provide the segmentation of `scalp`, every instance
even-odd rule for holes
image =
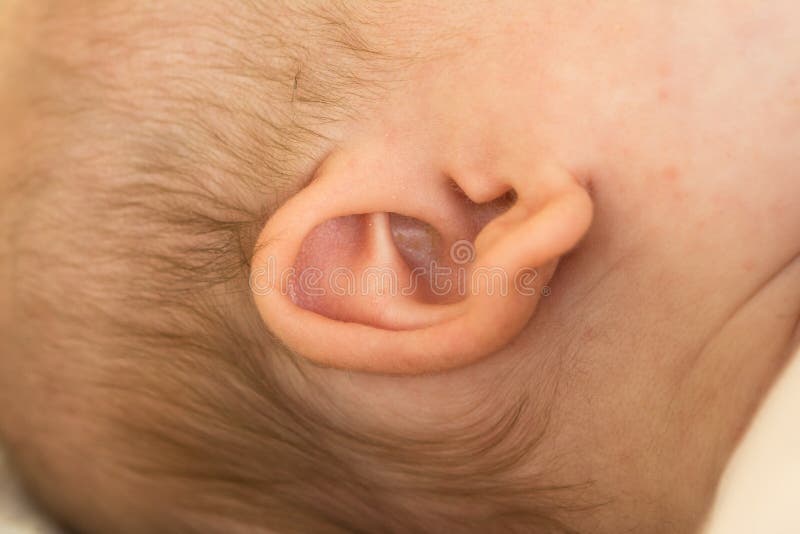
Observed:
[[[70,525],[93,531],[205,531],[201,526],[234,520],[245,531],[279,530],[316,532],[419,531],[438,523],[463,532],[476,525],[533,524],[555,529],[549,505],[529,501],[544,490],[514,481],[516,469],[542,436],[519,423],[541,414],[524,396],[496,417],[405,434],[340,419],[312,393],[322,387],[308,382],[300,362],[264,331],[250,297],[247,275],[255,237],[273,210],[305,184],[322,154],[338,141],[338,124],[361,112],[402,77],[403,69],[420,58],[409,44],[383,36],[380,7],[356,13],[345,3],[218,2],[197,8],[184,2],[43,1],[29,4],[24,16],[32,31],[19,32],[20,83],[27,91],[17,97],[19,113],[7,175],[8,235],[2,270],[7,281],[0,380],[0,427],[35,492]],[[106,496],[105,516],[87,508],[97,494]]]

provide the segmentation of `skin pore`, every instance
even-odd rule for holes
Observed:
[[[460,369],[424,376],[387,376],[316,367],[301,358],[280,377],[333,421],[357,421],[389,436],[475,426],[505,413],[526,396],[534,408],[522,411],[501,446],[513,451],[541,435],[535,450],[506,474],[508,486],[535,479],[538,486],[572,487],[554,507],[565,524],[580,532],[690,532],[702,522],[720,473],[764,393],[787,359],[800,313],[800,182],[796,176],[800,151],[800,45],[796,42],[798,9],[791,1],[772,2],[756,11],[746,2],[680,2],[656,6],[617,1],[612,7],[585,2],[515,2],[466,4],[458,13],[418,1],[350,11],[361,23],[365,53],[338,55],[295,32],[286,39],[305,44],[306,68],[291,73],[276,116],[290,109],[311,116],[334,103],[321,101],[313,82],[340,88],[342,111],[314,126],[324,131],[325,141],[307,142],[291,168],[284,191],[268,199],[212,183],[217,195],[243,196],[255,212],[282,203],[306,183],[310,174],[332,151],[358,153],[363,145],[398,156],[376,172],[380,179],[407,167],[456,163],[478,176],[520,171],[504,162],[543,157],[554,159],[586,183],[594,204],[593,224],[579,246],[559,263],[547,296],[523,332],[500,351]],[[116,57],[97,67],[115,79],[134,79],[125,89],[142,98],[142,108],[168,113],[175,102],[144,98],[164,80],[140,73],[147,61],[170,63],[144,54],[130,64]],[[207,78],[208,87],[233,100],[260,101],[259,85]],[[190,47],[195,62],[211,53],[178,30],[166,46],[173,54]],[[347,72],[374,92],[343,90]],[[168,4],[159,16],[180,18],[177,6]],[[409,510],[427,506],[404,494]],[[465,514],[456,499],[447,505]],[[68,29],[60,37],[70,43]]]

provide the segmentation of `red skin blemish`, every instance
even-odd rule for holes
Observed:
[[[665,167],[662,174],[665,180],[670,183],[676,183],[679,178],[679,171],[677,167],[673,165]]]
[[[657,74],[659,81],[659,88],[657,94],[658,100],[661,102],[669,101],[672,95],[669,89],[670,84],[673,77],[673,66],[669,61],[665,61],[657,66]]]
[[[676,200],[680,201],[684,200],[688,197],[688,193],[680,187],[680,171],[675,165],[671,165],[664,168],[662,172],[662,177],[666,184],[668,184],[671,190],[673,196]]]

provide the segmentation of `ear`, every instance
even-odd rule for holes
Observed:
[[[466,365],[495,352],[511,341],[529,321],[560,257],[574,247],[588,230],[593,212],[591,199],[582,184],[557,164],[541,162],[513,169],[513,175],[498,179],[477,171],[448,171],[447,166],[411,168],[405,161],[362,147],[332,153],[320,167],[311,183],[277,210],[261,232],[250,279],[257,306],[267,327],[293,351],[323,366],[392,374],[411,374],[438,371]]]

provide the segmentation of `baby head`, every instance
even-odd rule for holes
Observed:
[[[729,8],[721,30],[708,36],[716,8],[666,7],[657,15],[633,6],[605,11],[576,4],[443,6],[414,4],[224,2],[201,6],[119,2],[10,2],[3,53],[7,77],[1,104],[10,129],[0,154],[1,213],[0,430],[33,494],[64,524],[86,532],[531,532],[691,530],[701,519],[723,464],[785,345],[798,309],[785,295],[799,286],[793,258],[799,211],[790,172],[798,144],[797,113],[790,114],[793,72],[757,58],[770,49],[800,55],[783,30],[791,7],[771,7],[763,27],[745,31],[746,13]],[[736,84],[756,68],[762,77],[743,94]],[[767,127],[775,133],[755,159],[751,149]],[[730,112],[744,106],[760,111],[731,123]],[[744,66],[731,43],[756,51]],[[750,177],[774,175],[769,188],[755,188]],[[785,319],[759,323],[765,306]],[[736,396],[719,387],[734,378],[742,385]],[[757,345],[776,358],[751,359]]]

